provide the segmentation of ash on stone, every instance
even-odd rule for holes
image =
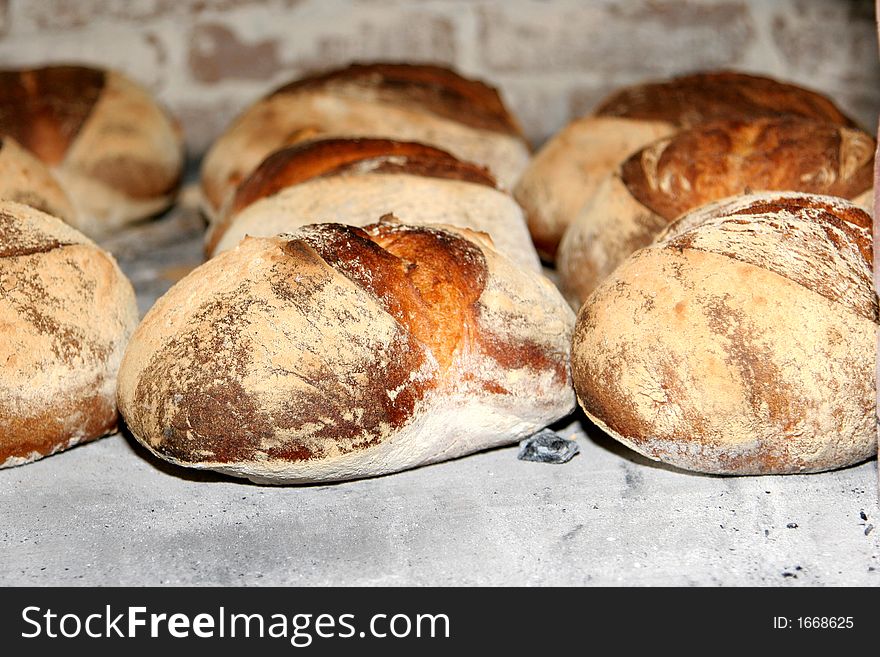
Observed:
[[[519,442],[519,450],[517,458],[520,460],[547,463],[559,464],[566,463],[579,452],[579,447],[576,441],[566,439],[550,429],[543,430]]]

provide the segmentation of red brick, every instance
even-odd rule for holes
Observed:
[[[880,79],[880,61],[878,55],[877,34],[873,18],[874,6],[873,0],[855,0],[848,2],[825,2],[814,0],[795,0],[775,7],[771,24],[774,43],[786,65],[794,76],[844,76],[852,82],[868,83],[875,87]]]
[[[507,72],[570,72],[654,74],[698,67],[707,68],[737,64],[754,38],[755,24],[748,6],[740,0],[708,2],[696,0],[640,1],[613,4],[577,2],[551,3],[528,2],[510,6],[494,4],[480,10],[480,44],[483,63],[492,70]]]
[[[340,17],[336,22],[332,19],[319,23],[315,21],[310,24],[308,34],[303,35],[302,42],[310,45],[296,53],[296,65],[306,70],[321,69],[344,65],[356,60],[374,60],[453,63],[456,55],[454,26],[448,18],[421,11],[391,12],[378,12],[360,11],[353,17]]]
[[[261,80],[271,79],[277,72],[281,66],[278,53],[278,42],[274,40],[266,40],[250,43],[240,39],[229,26],[218,23],[203,23],[193,29],[189,41],[188,64],[194,80],[209,84],[228,79]]]

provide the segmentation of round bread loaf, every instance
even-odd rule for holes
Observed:
[[[183,157],[181,134],[176,124],[144,88],[117,72],[81,66],[50,66],[36,69],[0,71],[0,134],[10,136],[50,167],[74,204],[77,216],[76,227],[91,237],[101,237],[127,224],[154,214],[166,208],[172,201],[182,173]]]
[[[443,148],[459,158],[486,166],[506,189],[510,189],[527,164],[530,150],[517,122],[507,110],[496,90],[479,81],[467,79],[446,68],[425,65],[371,64],[357,65],[294,81],[274,91],[245,110],[208,151],[202,166],[202,187],[206,214],[212,221],[239,183],[269,155],[283,146],[318,137],[375,137],[419,142]]]
[[[708,121],[793,115],[853,127],[854,123],[824,96],[797,86],[767,78],[732,72],[708,72],[688,75],[665,81],[637,85],[625,88],[608,97],[592,114],[573,121],[546,143],[536,155],[515,188],[514,195],[526,211],[533,239],[541,256],[551,262],[555,260],[558,246],[568,226],[595,195],[601,183],[627,156],[654,141],[683,128],[693,127]]]
[[[249,238],[194,270],[156,303],[134,334],[119,371],[118,406],[133,434],[153,453],[176,464],[223,472],[258,482],[278,484],[342,480],[378,475],[452,458],[518,440],[570,412],[575,405],[568,367],[568,351],[574,316],[554,286],[542,275],[520,269],[495,251],[486,235],[452,227],[414,227],[385,221],[362,229],[340,224],[315,224],[272,238]]]
[[[117,423],[115,396],[117,371],[126,342],[133,331],[138,317],[133,289],[110,255],[58,219],[19,203],[0,200],[0,468],[23,464],[114,431]]]
[[[58,182],[46,166],[28,151],[24,149],[11,137],[0,138],[0,199],[21,203],[60,218],[70,225],[77,226],[76,214],[71,202]]]
[[[840,198],[791,193],[742,196],[708,205],[678,220],[656,243],[635,253],[598,287],[579,312],[572,345],[572,376],[580,405],[602,430],[644,455],[688,470],[724,474],[776,474],[819,471],[847,466],[870,457],[876,452],[874,368],[879,311],[872,287],[870,216],[858,207]]]
[[[681,214],[709,202],[737,194],[762,191],[787,190],[844,197],[868,208],[872,205],[874,138],[860,130],[798,118],[787,117],[710,123],[661,139],[629,157],[615,174],[611,175],[567,230],[558,253],[559,280],[565,296],[576,309],[608,274],[632,252],[651,243],[660,231]]]
[[[416,143],[374,139],[332,139],[308,142],[278,151],[265,160],[239,187],[218,221],[210,226],[206,239],[206,255],[211,256],[234,247],[246,236],[273,236],[319,220],[363,226],[392,211],[401,222],[411,225],[458,223],[463,227],[487,233],[491,236],[496,249],[526,269],[541,271],[540,262],[532,244],[521,209],[509,194],[498,189],[492,177],[482,167],[461,161],[442,150]]]

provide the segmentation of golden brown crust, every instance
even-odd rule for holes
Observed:
[[[524,139],[521,128],[505,107],[496,89],[480,81],[464,78],[452,70],[441,66],[381,63],[353,64],[348,67],[318,74],[290,82],[274,91],[270,96],[331,87],[341,83],[362,86],[376,93],[383,101],[418,106],[424,110],[445,118],[454,120],[471,127],[516,136]]]
[[[462,161],[440,149],[418,143],[379,139],[325,139],[307,142],[278,150],[268,157],[237,188],[229,214],[236,214],[256,201],[276,193],[282,189],[318,177],[349,172],[359,164],[371,160],[369,171],[411,173],[432,177],[462,180],[494,187],[496,182],[484,167]]]
[[[254,203],[288,188],[319,177],[363,173],[399,173],[454,180],[461,180],[495,188],[495,181],[485,168],[459,160],[443,150],[418,143],[379,139],[324,139],[306,142],[277,151],[264,160],[259,167],[238,186],[230,206],[212,226],[205,240],[205,254],[210,256],[240,212]]]
[[[106,72],[94,68],[79,66],[50,66],[28,70],[0,70],[0,132],[11,136],[20,144],[34,153],[48,165],[58,165],[64,158],[68,149],[97,103],[106,83]]]
[[[631,194],[646,207],[667,220],[671,220],[689,210],[714,200],[752,191],[796,190],[808,193],[854,198],[872,186],[874,141],[867,133],[831,124],[791,117],[717,122],[686,130],[654,143],[629,157],[621,166],[621,177]]]
[[[20,146],[12,137],[0,137],[0,199],[22,203],[57,217],[76,227],[77,216],[69,198],[51,172],[42,161]]]
[[[673,223],[657,240],[672,249],[711,252],[770,270],[876,323],[880,320],[877,298],[869,286],[873,269],[872,252],[871,217],[867,212],[847,201],[833,197],[793,193],[766,194],[734,198],[705,206]],[[752,242],[762,248],[746,248],[737,244],[744,240],[741,234],[752,234]]]
[[[669,80],[631,86],[618,91],[601,103],[595,111],[596,116],[615,116],[634,119],[668,122],[681,127],[691,127],[703,122],[735,118],[744,119],[792,115],[854,127],[855,123],[838,109],[831,100],[813,91],[769,78],[727,71],[690,74]]]

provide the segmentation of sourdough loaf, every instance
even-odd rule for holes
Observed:
[[[536,155],[515,188],[514,195],[526,211],[533,239],[540,254],[549,261],[554,261],[560,240],[568,226],[595,195],[602,182],[627,156],[648,144],[683,128],[690,128],[709,121],[793,115],[850,127],[856,127],[830,100],[815,92],[768,78],[732,72],[712,72],[687,75],[669,80],[636,85],[619,90],[600,104],[592,114],[573,121],[546,143]]]
[[[138,320],[134,292],[112,257],[59,219],[18,203],[0,200],[0,468],[23,464],[114,431],[117,423],[115,396],[117,371],[126,342]]]
[[[874,368],[878,322],[877,299],[872,290],[871,219],[867,213],[841,198],[791,193],[740,196],[711,204],[681,218],[654,244],[635,253],[598,287],[579,311],[572,347],[573,378],[580,405],[594,422],[612,436],[646,456],[686,469],[721,474],[778,474],[827,470],[853,464],[876,454]]]
[[[39,160],[10,137],[0,138],[0,199],[21,203],[55,216],[73,226],[77,226],[77,216],[69,198],[48,168]]]
[[[414,227],[387,221],[361,228],[338,224],[309,225],[282,236],[248,239],[197,268],[157,302],[134,334],[120,370],[118,401],[131,432],[152,452],[173,463],[279,484],[352,479],[393,472],[516,441],[570,412],[574,404],[567,359],[574,316],[552,284],[540,274],[524,271],[496,252],[486,235],[453,227]]]
[[[269,155],[283,146],[318,137],[377,137],[420,142],[444,149],[461,159],[486,166],[505,188],[511,188],[528,162],[529,149],[517,122],[507,110],[496,90],[479,81],[467,79],[448,69],[430,65],[370,64],[357,65],[294,81],[281,87],[247,108],[207,152],[202,168],[202,187],[206,214],[212,221],[237,185]]]
[[[181,133],[175,123],[143,87],[117,72],[81,66],[50,66],[36,69],[0,71],[0,134],[12,137],[52,169],[75,206],[78,228],[89,236],[100,237],[129,223],[157,213],[171,204],[181,176],[183,160]]]
[[[313,141],[283,149],[271,155],[241,184],[219,219],[210,227],[206,237],[206,254],[210,256],[234,247],[246,236],[274,236],[317,221],[330,221],[360,226],[373,223],[377,217],[392,212],[403,223],[414,225],[457,223],[461,226],[490,234],[496,249],[524,268],[540,272],[540,263],[531,241],[521,209],[509,194],[497,188],[491,175],[482,167],[461,161],[442,150],[416,143],[377,139],[330,139]]]
[[[873,156],[876,143],[870,135],[857,129],[792,117],[714,122],[680,132],[657,141],[630,156],[602,185],[591,201],[568,228],[558,251],[559,280],[567,298],[576,309],[613,269],[632,252],[651,243],[659,232],[678,216],[705,203],[741,193],[777,190],[790,190],[849,198],[868,209],[872,203]]]

